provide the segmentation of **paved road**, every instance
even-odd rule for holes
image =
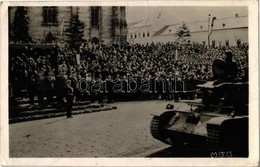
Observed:
[[[159,114],[163,112],[168,101],[143,101],[141,102],[127,102],[113,103],[119,108],[115,110],[87,114],[75,115],[71,120],[64,117],[47,119],[13,124],[10,125],[10,157],[133,157],[140,156],[142,157],[151,155],[152,156],[155,150],[160,152],[160,150],[170,147],[152,138],[149,130],[150,122],[152,117],[151,114]],[[178,105],[176,107],[182,107],[186,108],[188,106]]]

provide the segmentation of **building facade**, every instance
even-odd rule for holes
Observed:
[[[152,41],[152,36],[154,32],[153,30],[153,26],[151,25],[142,25],[142,23],[140,22],[135,22],[137,23],[132,23],[128,24],[128,37],[127,41],[132,44],[137,43],[150,43],[151,39]]]
[[[70,25],[70,20],[72,16],[78,14],[80,21],[84,22],[85,26],[84,31],[84,39],[90,41],[94,39],[104,43],[121,42],[126,42],[127,28],[125,7],[121,6],[98,6],[70,7],[72,6],[65,7],[45,6],[43,7],[27,7],[27,15],[29,18],[29,33],[33,40],[34,41],[40,40],[45,37],[48,32],[50,32],[59,39],[70,40],[66,34],[66,30]],[[9,20],[10,32],[12,35],[12,28],[15,14],[17,7],[9,7]]]
[[[198,21],[187,23],[186,24],[190,31],[190,39],[189,39],[191,43],[198,43],[206,45],[217,46],[236,46],[244,43],[248,45],[248,16],[243,16],[235,15],[234,17],[224,18],[217,18],[214,22],[212,32],[208,40],[209,28],[208,26],[212,23],[209,24],[208,20],[202,21]],[[154,31],[153,26],[149,25],[150,35],[149,38],[137,35],[147,32],[146,28],[148,25],[140,25],[136,24],[128,28],[128,32],[127,41],[132,41],[132,43],[137,43],[144,44],[153,42],[157,43],[158,42],[164,43],[169,42],[174,42],[178,39],[175,35],[176,31],[180,26],[180,24],[168,25],[164,25],[158,30]]]

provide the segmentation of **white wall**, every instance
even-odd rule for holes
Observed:
[[[215,41],[215,46],[219,46],[221,44],[222,46],[225,45],[226,40],[228,40],[230,46],[236,46],[237,44],[237,42],[238,38],[241,42],[241,44],[246,43],[248,43],[248,28],[241,28],[237,29],[216,30],[212,32],[210,39],[210,45],[212,45],[212,41]],[[172,35],[167,35],[153,36],[148,39],[147,38],[143,38],[131,39],[135,42],[133,43],[138,43],[142,44],[154,42],[155,43],[159,42],[164,43],[169,42],[173,42],[177,39],[174,34],[170,34]],[[189,33],[191,34],[190,40],[192,44],[193,42],[197,43],[197,42],[202,44],[204,40],[206,45],[208,44],[208,33],[207,31],[203,31],[201,32],[193,32]],[[129,33],[128,35],[128,40],[129,38]]]
[[[237,44],[237,40],[240,40],[242,44],[243,43],[248,43],[248,28],[242,28],[240,29],[232,29],[217,31],[213,31],[213,32],[211,36],[211,41],[215,40],[218,47],[219,40],[221,43],[222,41],[222,45],[225,45],[225,41],[228,40],[229,40],[229,45],[232,46],[236,46]]]
[[[151,42],[152,34],[153,36],[152,26],[150,25],[147,26],[137,27],[130,28],[128,29],[127,42],[132,43],[137,43],[144,44],[149,43]],[[131,37],[132,34],[132,39]],[[148,35],[149,33],[149,37]]]

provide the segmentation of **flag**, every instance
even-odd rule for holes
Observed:
[[[62,36],[63,35],[64,27],[64,16],[62,16],[61,21],[61,28],[60,35]]]
[[[178,60],[178,50],[176,48],[175,55],[175,60]]]
[[[216,17],[213,17],[211,20],[211,24],[209,30],[209,35],[211,35],[213,30],[214,22],[216,19]]]

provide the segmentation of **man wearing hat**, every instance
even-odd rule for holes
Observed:
[[[226,51],[225,54],[226,58],[225,56],[225,61],[226,65],[225,68],[224,72],[225,70],[224,74],[225,80],[230,81],[235,80],[233,79],[237,78],[237,75],[238,67],[236,62],[233,62],[232,57],[233,59],[233,53],[230,51]]]
[[[64,100],[66,104],[66,109],[67,107],[66,114],[67,118],[72,118],[72,109],[74,98],[74,91],[72,87],[71,86],[71,80],[67,80],[66,83],[65,92],[65,96]]]

